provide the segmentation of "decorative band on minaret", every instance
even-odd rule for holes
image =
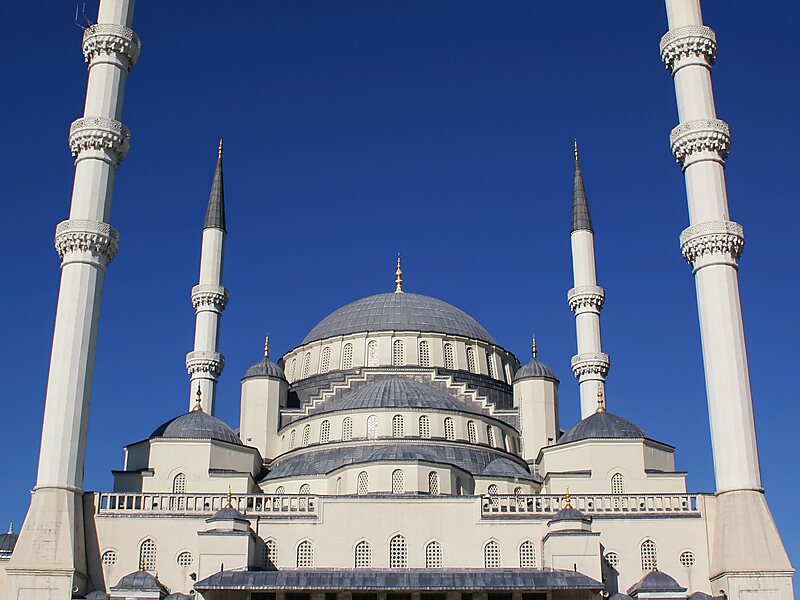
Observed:
[[[571,239],[573,264],[574,286],[567,294],[568,303],[575,316],[578,353],[572,359],[572,370],[580,385],[581,419],[586,418],[594,414],[596,407],[596,397],[598,390],[603,393],[605,380],[610,364],[608,355],[602,352],[600,330],[600,315],[604,302],[604,290],[597,285],[594,246],[594,235],[576,141],[574,146],[575,166],[573,193]]]
[[[680,123],[670,134],[670,148],[685,175],[690,224],[680,235],[681,253],[692,266],[696,287],[717,493],[716,497],[714,537],[711,549],[711,580],[714,596],[723,595],[732,599],[750,597],[754,590],[772,590],[772,598],[791,599],[791,567],[766,503],[762,489],[738,282],[738,262],[744,247],[743,228],[729,219],[725,173],[724,168],[731,144],[730,130],[727,124],[717,118],[710,70],[718,52],[715,32],[703,24],[699,0],[666,0],[670,31],[662,37],[660,45],[661,58],[673,77]]]
[[[199,283],[192,289],[191,300],[196,313],[194,348],[186,357],[186,366],[190,379],[190,410],[194,407],[196,390],[201,390],[204,411],[213,415],[215,410],[216,383],[224,367],[224,356],[218,352],[221,315],[228,302],[228,292],[222,285],[222,278],[226,232],[226,222],[224,200],[224,186],[222,160],[222,140],[220,140],[217,161],[211,188],[202,237]]]
[[[82,51],[89,70],[84,115],[72,123],[69,133],[69,148],[75,160],[75,174],[69,219],[58,224],[55,235],[55,246],[61,261],[61,275],[47,386],[37,480],[30,506],[14,552],[7,568],[9,597],[47,597],[70,598],[83,593],[87,577],[83,516],[82,487],[93,373],[104,275],[119,246],[119,234],[109,223],[116,170],[128,151],[131,134],[121,121],[124,91],[128,74],[138,58],[141,44],[131,27],[135,0],[101,0],[96,24],[84,29]]]

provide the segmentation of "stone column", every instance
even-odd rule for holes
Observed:
[[[86,28],[83,38],[83,54],[89,66],[84,116],[71,123],[68,145],[75,159],[75,175],[69,219],[56,227],[55,246],[62,260],[61,277],[47,387],[37,481],[31,500],[31,504],[8,570],[10,598],[67,598],[83,589],[87,577],[81,505],[84,463],[94,363],[103,280],[107,266],[117,251],[120,236],[109,223],[115,173],[129,146],[130,133],[120,121],[126,79],[140,52],[140,40],[130,28],[135,0],[101,0],[97,24]]]
[[[696,287],[717,490],[715,535],[712,547],[711,578],[714,594],[724,591],[729,599],[744,598],[743,591],[775,592],[774,598],[791,598],[790,565],[764,498],[761,481],[738,282],[738,261],[744,246],[743,228],[729,217],[724,167],[731,141],[728,124],[717,118],[711,79],[711,67],[716,57],[717,45],[714,31],[703,25],[699,0],[666,0],[670,31],[661,39],[661,57],[674,80],[680,123],[670,134],[671,149],[685,175],[690,226],[680,234],[681,253],[692,266]]]

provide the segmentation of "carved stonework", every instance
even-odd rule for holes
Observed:
[[[129,149],[130,137],[130,132],[121,122],[111,119],[100,117],[84,117],[76,120],[71,124],[69,139],[70,150],[73,156],[77,158],[82,152],[87,150],[108,151],[117,165],[123,159]]]
[[[224,356],[216,352],[204,351],[194,351],[186,354],[186,364],[187,372],[191,375],[198,373],[208,374],[214,378],[218,378],[224,368]]]
[[[119,232],[109,224],[90,220],[67,220],[57,224],[55,238],[55,247],[62,260],[69,254],[77,252],[82,253],[90,252],[94,255],[103,259],[107,265],[114,258],[119,246]]]
[[[140,39],[132,29],[116,24],[97,23],[88,27],[84,31],[82,51],[86,62],[90,63],[99,56],[121,56],[124,60],[128,71],[132,68],[139,56],[141,48]]]
[[[744,236],[742,226],[736,222],[728,221],[715,221],[697,224],[689,227],[680,234],[680,243],[682,255],[690,264],[694,264],[696,260],[705,256],[716,254],[727,256],[734,260],[738,260],[744,248]]]
[[[671,149],[676,159],[681,165],[686,166],[687,160],[690,155],[700,152],[714,152],[718,154],[720,159],[724,161],[727,157],[730,149],[731,141],[729,126],[724,121],[717,119],[699,119],[680,124],[671,131],[670,138]]]
[[[604,291],[602,287],[596,286],[578,286],[569,290],[567,297],[570,309],[574,312],[584,309],[591,309],[599,311],[602,309],[604,302]]]
[[[572,359],[571,364],[573,372],[577,379],[585,375],[598,375],[602,377],[606,376],[609,370],[610,364],[610,359],[608,355],[604,353],[599,353],[592,352],[575,355]]]
[[[660,51],[662,60],[669,71],[674,74],[676,63],[687,58],[702,58],[708,65],[712,65],[716,59],[717,47],[715,31],[706,26],[690,25],[671,30],[664,35],[660,42]]]
[[[211,284],[195,285],[192,289],[191,299],[193,306],[196,310],[201,307],[210,306],[220,311],[224,309],[228,301],[228,292],[224,287]]]

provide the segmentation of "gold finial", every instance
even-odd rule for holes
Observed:
[[[226,508],[230,509],[231,507],[232,509],[232,492],[230,484],[228,487],[227,498],[227,503]]]
[[[597,394],[597,405],[596,413],[601,413],[606,411],[605,406],[604,395],[602,385],[598,383]]]
[[[578,139],[574,139],[574,156],[576,161],[578,160],[579,156],[579,152],[577,140]]]
[[[223,140],[224,139],[220,138],[218,148],[218,157],[221,158],[223,153]]]
[[[396,288],[395,293],[403,293],[402,286],[403,281],[402,276],[401,262],[400,253],[398,253],[397,258],[397,269],[395,274],[396,278],[395,282],[396,284]]]
[[[141,552],[140,554],[139,569],[139,571],[146,571],[145,564],[145,560],[144,556]]]
[[[564,508],[566,509],[570,509],[572,508],[571,501],[571,495],[569,489],[570,488],[567,488],[564,500],[565,501]]]
[[[200,384],[198,381],[195,406],[191,409],[195,412],[203,412],[202,403],[202,394]]]
[[[264,357],[268,359],[269,353],[269,337],[268,334],[265,338],[264,353]]]
[[[652,572],[656,572],[658,571],[657,562],[657,556],[655,555],[653,556],[652,565]]]
[[[532,347],[531,345],[532,358],[536,358],[537,356],[537,345],[535,336],[533,336],[532,339]]]

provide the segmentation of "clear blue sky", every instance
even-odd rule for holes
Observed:
[[[239,377],[260,357],[264,334],[269,332],[275,356],[293,347],[320,318],[351,299],[392,289],[395,252],[403,252],[406,289],[446,299],[475,316],[502,345],[526,360],[532,332],[539,340],[540,355],[560,376],[562,427],[578,420],[577,386],[568,366],[575,349],[573,318],[564,299],[571,282],[569,231],[573,136],[578,136],[596,234],[599,278],[608,295],[603,317],[604,346],[613,359],[608,385],[608,408],[642,426],[651,437],[677,446],[677,466],[688,471],[691,491],[713,491],[713,476],[693,280],[676,242],[688,220],[683,179],[668,150],[668,133],[677,121],[672,83],[658,56],[658,40],[667,27],[663,1],[406,0],[402,2],[307,0],[227,3],[206,1],[139,2],[134,27],[143,39],[143,53],[129,80],[124,118],[133,133],[132,148],[118,175],[111,221],[122,233],[121,248],[106,277],[86,467],[86,489],[111,489],[111,469],[122,467],[122,445],[147,437],[160,423],[187,409],[188,380],[182,363],[194,336],[189,292],[197,277],[199,238],[219,136],[224,136],[228,237],[225,282],[232,296],[222,322],[222,348],[227,364],[220,385],[219,417],[238,424]],[[731,215],[745,226],[747,245],[741,265],[741,285],[764,483],[769,501],[795,565],[800,562],[795,441],[798,417],[796,370],[798,252],[795,231],[800,218],[796,187],[798,4],[788,1],[706,0],[704,20],[718,31],[720,50],[714,73],[718,112],[732,127],[734,146],[728,165]],[[65,144],[69,123],[82,112],[86,78],[72,2],[15,3],[0,41],[3,129],[4,276],[2,365],[4,440],[0,466],[4,479],[0,518],[21,523],[34,482],[58,279],[58,260],[52,246],[54,226],[67,216],[74,168]]]

